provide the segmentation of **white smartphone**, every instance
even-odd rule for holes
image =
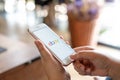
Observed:
[[[30,34],[31,33],[33,37],[38,39],[42,41],[45,45],[51,52],[58,60],[59,61],[64,65],[67,65],[71,63],[72,62],[72,58],[71,60],[70,55],[75,53],[75,51],[67,44],[65,44],[67,43],[63,41],[65,40],[63,40],[54,32],[45,24],[43,23],[40,24],[33,27],[30,27],[29,30]]]

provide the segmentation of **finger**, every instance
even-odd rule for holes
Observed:
[[[66,41],[66,44],[70,45],[69,41]]]
[[[91,69],[89,68],[87,68],[85,72],[86,74],[87,75],[91,75]]]
[[[70,45],[69,41],[65,41],[64,37],[61,35],[60,34],[60,38],[66,42],[66,44]]]
[[[94,50],[94,48],[89,46],[85,46],[81,47],[77,47],[73,49],[77,52],[83,50]]]
[[[86,59],[91,60],[94,56],[93,52],[94,54],[94,50],[84,50],[77,52],[77,53],[70,56],[72,60],[73,58],[73,60]]]
[[[53,56],[51,54],[41,41],[37,40],[36,39],[35,43],[42,57],[42,58],[47,59],[51,58]]]
[[[107,76],[107,72],[103,70],[99,69],[96,70],[91,72],[92,77],[93,76],[98,76],[96,75],[103,76]]]
[[[60,37],[60,38],[64,40],[64,38],[61,34]]]
[[[85,66],[78,61],[77,61],[73,63],[74,67],[75,70],[80,74],[84,75],[85,73]]]
[[[83,64],[79,63],[74,63],[74,68],[79,74],[86,75],[91,75],[91,68],[88,67]]]

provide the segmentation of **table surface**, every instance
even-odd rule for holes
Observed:
[[[0,74],[5,72],[11,69],[23,64],[28,62],[36,58],[40,57],[39,53],[36,47],[34,46],[36,45],[32,45],[28,44],[15,40],[9,39],[9,38],[2,35],[0,35],[0,46],[7,49],[6,51],[0,54]]]

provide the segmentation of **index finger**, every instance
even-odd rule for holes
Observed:
[[[77,47],[73,49],[77,52],[78,52],[82,50],[94,50],[94,48],[90,46],[83,46],[81,47]]]
[[[71,59],[75,60],[82,59],[92,59],[94,56],[94,51],[92,50],[84,50],[77,52],[77,53],[70,56],[71,58]]]

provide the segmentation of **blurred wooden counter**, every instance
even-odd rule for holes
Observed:
[[[47,80],[45,79],[46,77],[42,74],[44,73],[42,67],[40,60],[40,56],[38,51],[37,50],[35,46],[31,45],[21,42],[13,40],[10,39],[2,35],[0,35],[0,46],[7,49],[6,51],[0,54],[0,80]],[[34,59],[39,59],[37,60]]]

